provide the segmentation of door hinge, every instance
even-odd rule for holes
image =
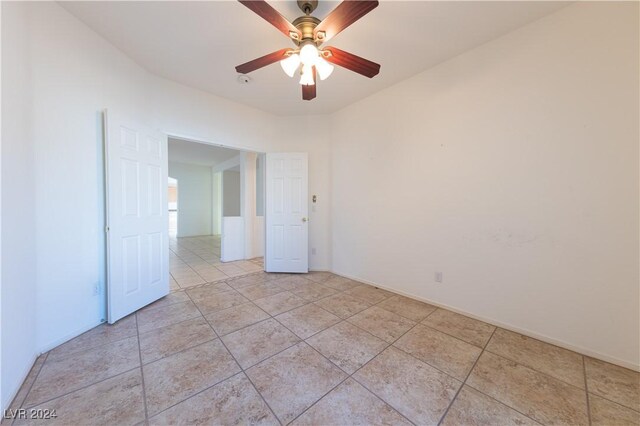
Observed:
[[[109,226],[105,226],[105,233],[108,233],[109,231]]]

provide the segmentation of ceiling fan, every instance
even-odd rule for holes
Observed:
[[[237,0],[274,26],[295,44],[297,48],[285,48],[245,63],[236,67],[237,73],[246,74],[278,61],[287,75],[292,78],[300,67],[300,81],[303,100],[313,100],[316,96],[316,75],[323,81],[333,72],[334,64],[371,78],[379,73],[381,65],[334,47],[319,47],[323,44],[378,6],[379,1],[357,0],[346,0],[341,3],[322,21],[310,14],[317,8],[318,0],[297,0],[297,4],[305,15],[290,22],[264,0]]]

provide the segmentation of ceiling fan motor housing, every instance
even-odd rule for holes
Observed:
[[[297,42],[298,46],[304,42],[310,41],[315,42],[314,30],[321,21],[319,19],[309,15],[305,16],[302,16],[293,21],[293,25],[302,33],[301,39]]]

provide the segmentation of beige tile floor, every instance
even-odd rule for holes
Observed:
[[[39,357],[11,407],[56,409],[57,419],[33,422],[44,424],[249,424],[343,425],[360,424],[526,425],[545,424],[584,425],[640,425],[639,374],[411,299],[327,273],[295,275],[256,273],[179,290],[111,326],[103,324]],[[190,252],[201,258],[212,241],[198,238],[174,244],[174,251],[186,265],[199,263]],[[18,419],[13,424],[30,423]]]
[[[220,236],[204,236],[177,238],[173,235],[170,235],[169,245],[170,249],[170,282],[172,291],[183,289],[207,283],[244,275],[262,270],[262,259],[255,259],[250,261],[220,262]]]

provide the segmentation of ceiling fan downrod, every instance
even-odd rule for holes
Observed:
[[[317,7],[318,3],[318,0],[297,0],[297,3],[299,7],[306,15],[310,15]]]

